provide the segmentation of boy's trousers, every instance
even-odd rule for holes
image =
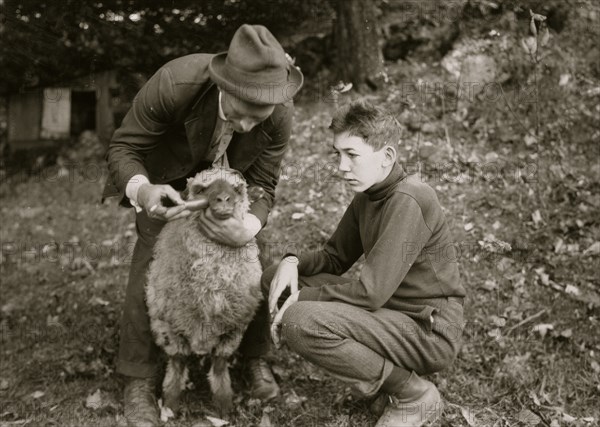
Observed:
[[[408,299],[406,310],[394,310],[383,308],[371,311],[342,302],[299,301],[291,305],[283,315],[281,335],[283,341],[292,350],[339,379],[348,383],[360,394],[368,396],[376,393],[395,366],[421,375],[439,371],[449,366],[458,352],[463,328],[463,298]],[[299,276],[299,287],[307,286],[318,287],[327,284],[347,283],[349,279],[329,274],[319,274],[311,277]],[[272,266],[263,272],[262,283],[264,296],[268,298],[269,287],[277,266]],[[279,300],[280,305],[289,294]],[[254,336],[260,335],[255,331]],[[257,322],[252,326],[257,327]]]
[[[148,217],[145,211],[136,214],[136,227],[138,238],[133,252],[120,329],[120,340],[117,364],[117,372],[124,375],[143,378],[152,376],[158,373],[160,349],[155,345],[150,325],[145,299],[145,285],[147,281],[147,271],[152,258],[152,252],[159,233],[166,222]],[[240,352],[245,358],[263,356],[268,350],[268,320],[268,302],[264,300],[258,310],[258,314],[251,323],[241,343]]]

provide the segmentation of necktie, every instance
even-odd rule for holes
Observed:
[[[232,138],[234,130],[231,126],[230,122],[222,121],[219,117],[218,121],[221,122],[217,124],[219,128],[215,133],[219,132],[214,139],[211,148],[211,154],[214,154],[212,166],[230,167],[229,166],[226,153],[226,150]]]

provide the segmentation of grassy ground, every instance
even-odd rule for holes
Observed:
[[[419,174],[437,190],[458,244],[462,278],[468,293],[465,307],[467,322],[462,350],[453,367],[432,377],[448,403],[440,426],[597,425],[600,419],[600,339],[600,281],[598,275],[600,229],[598,95],[584,95],[600,85],[596,79],[573,71],[573,61],[546,70],[542,80],[541,133],[534,139],[535,115],[530,104],[516,102],[508,91],[505,99],[475,100],[466,113],[454,111],[434,96],[406,101],[400,82],[441,81],[443,73],[437,64],[403,63],[390,67],[391,87],[372,99],[397,114],[405,132],[398,156],[406,168]],[[122,422],[121,384],[114,372],[120,305],[123,300],[130,253],[135,239],[132,213],[111,203],[98,203],[105,172],[96,160],[82,160],[27,177],[16,176],[1,182],[1,288],[0,425],[113,425]],[[335,176],[328,127],[332,104],[304,101],[297,108],[294,132],[278,189],[278,200],[265,231],[266,257],[273,260],[290,249],[303,250],[318,247],[329,237],[352,195]],[[285,350],[271,356],[284,395],[267,406],[247,398],[237,365],[233,366],[237,408],[229,422],[239,426],[372,426],[377,418],[368,413],[368,402],[353,398],[344,385]],[[191,374],[197,386],[185,394],[186,410],[174,425],[209,425],[204,417],[213,414],[203,374],[205,367],[197,366]],[[558,77],[570,72],[571,85],[557,87]],[[359,266],[348,273],[356,276]]]

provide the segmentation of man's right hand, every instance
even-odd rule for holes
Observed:
[[[298,292],[298,258],[294,257],[285,257],[279,264],[276,272],[271,283],[269,294],[269,309],[271,316],[274,316],[278,310],[277,304],[280,297],[287,287],[289,286],[292,294]]]
[[[137,202],[147,213],[149,217],[168,221],[186,217],[192,213],[188,210],[185,202],[177,191],[169,185],[155,185],[147,183],[140,186],[137,195]]]

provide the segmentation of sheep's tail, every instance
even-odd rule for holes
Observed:
[[[212,356],[212,364],[208,374],[208,378],[213,396],[213,400],[221,415],[225,415],[231,411],[232,407],[233,392],[231,386],[231,381],[226,357]]]

